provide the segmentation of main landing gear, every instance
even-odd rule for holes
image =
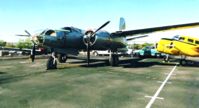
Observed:
[[[67,55],[65,54],[58,54],[58,61],[61,63],[66,63],[67,57]]]
[[[112,66],[118,66],[119,62],[119,57],[117,52],[111,52],[109,56],[109,64]]]
[[[53,69],[57,69],[57,58],[56,58],[57,56],[54,51],[52,54],[48,59],[46,66],[47,70]],[[119,57],[117,52],[111,52],[109,56],[109,64],[112,66],[118,66],[119,62]],[[67,59],[67,55],[62,54],[58,54],[58,61],[61,63],[65,63]]]
[[[46,67],[48,71],[49,69],[57,69],[57,58],[58,58],[59,63],[65,63],[67,59],[67,55],[66,54],[56,54],[54,51],[51,56],[48,58],[47,64],[46,64]],[[56,58],[56,57],[58,57]]]
[[[168,53],[167,55],[165,55],[163,59],[164,59],[164,62],[169,62],[170,58]]]
[[[180,65],[184,66],[188,64],[188,61],[186,60],[186,56],[182,55],[181,56],[179,63]],[[170,60],[170,58],[168,54],[164,57],[164,62],[169,62]]]
[[[55,54],[55,52],[52,53],[52,55],[48,58],[47,65],[46,66],[48,71],[49,69],[57,69],[57,58],[58,58],[59,63],[65,63],[67,59],[67,55],[66,54],[58,54],[59,55]],[[56,58],[56,57],[58,57]]]
[[[188,64],[187,59],[186,61],[186,56],[181,55],[181,58],[179,64],[180,62],[180,65],[184,66]]]

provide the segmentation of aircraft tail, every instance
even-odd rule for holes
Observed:
[[[125,19],[122,17],[120,18],[119,27],[119,31],[121,31],[125,29],[126,27]]]

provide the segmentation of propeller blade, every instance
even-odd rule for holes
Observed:
[[[87,66],[89,66],[90,60],[90,53],[91,41],[91,37],[95,34],[97,33],[95,32],[97,32],[107,25],[108,23],[109,25],[110,21],[108,21],[101,26],[94,32],[91,33],[87,35],[86,39],[87,41],[87,45],[86,43],[87,49]]]
[[[36,41],[31,40],[34,45],[38,45],[34,42]]]
[[[30,36],[31,36],[30,31],[29,33],[26,29],[25,32]]]
[[[22,35],[18,34],[15,36],[19,36],[30,37],[29,35]]]
[[[90,44],[88,44],[87,47],[87,66],[89,66],[90,60]]]
[[[31,37],[31,34],[26,30],[24,31],[28,34],[26,35],[17,34],[16,36],[22,36],[27,37]]]
[[[33,47],[31,53],[31,57],[30,55],[32,62],[34,62],[35,57],[35,53],[36,47],[35,49],[35,44],[33,44]]]
[[[92,34],[94,34],[98,31],[104,27],[111,22],[109,21],[108,21],[105,23],[100,27]]]

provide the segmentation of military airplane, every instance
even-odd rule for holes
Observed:
[[[199,26],[199,22],[193,23],[174,25],[158,27],[149,28],[133,30],[126,31],[122,31],[125,27],[125,23],[124,18],[120,18],[119,31],[118,31],[111,33],[101,30],[103,28],[108,24],[111,22],[109,21],[108,21],[94,31],[92,30],[83,30],[78,28],[72,27],[64,27],[58,30],[48,29],[38,34],[34,35],[32,35],[26,30],[24,31],[28,34],[26,35],[17,35],[20,36],[28,36],[32,38],[33,45],[32,52],[32,58],[34,62],[35,52],[35,46],[38,45],[43,45],[48,47],[52,49],[52,54],[49,58],[47,62],[47,69],[56,69],[57,67],[57,63],[56,59],[58,58],[58,62],[62,63],[66,62],[68,55],[78,55],[79,50],[83,50],[87,51],[87,62],[89,66],[90,58],[90,51],[93,50],[108,50],[110,51],[109,58],[109,62],[111,66],[117,66],[119,61],[118,53],[122,48],[126,48],[127,46],[127,38],[128,36],[128,40],[135,39],[133,36],[134,36],[155,32],[183,28]]]
[[[181,57],[180,64],[182,65],[186,65],[187,63],[186,57],[188,56],[193,57],[199,57],[199,38],[195,38],[190,36],[187,36],[178,35],[174,36],[174,37],[170,39],[171,38],[163,38],[158,42],[156,46],[158,51],[164,53],[171,55],[180,55]],[[169,61],[169,57],[167,55],[166,58],[164,59],[167,63]]]

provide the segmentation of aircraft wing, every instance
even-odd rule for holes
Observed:
[[[175,25],[164,26],[158,27],[149,28],[139,29],[126,31],[122,31],[116,32],[111,33],[111,37],[123,37],[137,35],[150,33],[162,31],[172,30],[181,29],[196,27],[199,27],[199,22],[196,22],[194,23],[181,24]]]

